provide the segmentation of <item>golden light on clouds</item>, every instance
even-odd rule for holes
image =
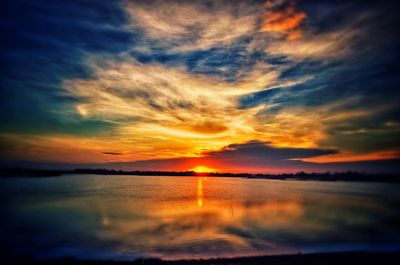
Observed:
[[[373,117],[393,111],[397,102],[374,107],[363,88],[364,76],[355,70],[361,65],[357,60],[367,55],[373,44],[361,41],[371,32],[362,27],[372,14],[363,12],[352,14],[352,19],[334,27],[318,28],[314,21],[322,21],[308,3],[291,0],[275,0],[266,2],[242,1],[122,1],[117,7],[124,18],[100,29],[116,33],[107,35],[116,42],[110,42],[110,51],[79,50],[79,62],[65,69],[86,69],[80,73],[59,75],[58,91],[53,94],[38,96],[37,109],[41,111],[31,120],[49,124],[42,125],[42,131],[37,133],[35,128],[25,133],[25,123],[17,133],[11,131],[0,135],[9,145],[4,152],[6,157],[35,161],[78,163],[125,162],[169,159],[200,158],[205,160],[186,164],[179,169],[201,171],[229,170],[230,164],[214,164],[207,160],[207,154],[220,151],[233,144],[245,144],[255,140],[273,147],[336,149],[341,152],[320,157],[307,157],[304,161],[319,163],[338,161],[376,160],[385,157],[390,158],[397,157],[398,153],[380,149],[379,144],[371,145],[375,149],[362,154],[339,141],[360,134],[369,134],[367,141],[386,141],[386,133],[395,134],[399,123],[387,123],[393,127],[384,127],[376,138],[372,131],[376,122]],[[348,125],[354,120],[374,123],[368,126]],[[365,66],[365,75],[379,74],[377,68],[372,70]],[[55,101],[46,105],[47,98]],[[43,120],[42,113],[47,113]]]
[[[396,150],[388,150],[384,151],[375,152],[367,153],[361,153],[356,154],[349,152],[344,152],[339,154],[327,155],[319,157],[310,158],[302,159],[303,161],[317,163],[326,163],[341,162],[364,161],[373,161],[391,159],[395,159],[399,157],[400,157],[400,151]]]
[[[273,142],[275,146],[313,147],[321,136],[321,124],[315,122],[315,117],[304,112],[298,117],[292,113],[283,113],[263,125],[259,121],[261,113],[270,106],[263,104],[252,107],[240,108],[239,99],[254,92],[263,91],[269,87],[283,87],[303,82],[308,79],[277,83],[279,70],[266,65],[260,65],[245,77],[234,83],[228,83],[218,78],[192,74],[182,69],[169,68],[158,64],[142,64],[130,59],[119,61],[111,60],[99,62],[94,59],[89,62],[95,74],[94,79],[70,79],[65,82],[66,90],[76,97],[83,98],[85,102],[76,106],[83,118],[101,118],[111,121],[117,125],[113,137],[119,141],[115,146],[116,151],[125,152],[128,147],[132,154],[137,154],[137,159],[162,158],[181,156],[199,156],[206,151],[214,151],[233,143],[245,142],[256,139]],[[311,129],[315,134],[307,133]]]
[[[65,81],[65,87],[68,92],[77,97],[84,99],[85,103],[81,103],[76,107],[83,118],[100,118],[112,121],[118,125],[114,135],[122,142],[118,145],[122,149],[125,145],[140,142],[132,146],[132,153],[136,150],[143,154],[149,151],[159,157],[165,157],[161,152],[166,149],[174,149],[174,155],[195,156],[206,150],[215,150],[229,144],[233,141],[240,142],[251,140],[259,134],[254,129],[256,122],[256,114],[264,108],[260,106],[244,109],[238,108],[238,98],[249,93],[263,90],[267,86],[273,85],[276,80],[277,72],[272,69],[265,75],[260,69],[258,75],[232,84],[226,83],[219,79],[190,74],[180,69],[172,69],[155,64],[151,65],[142,65],[135,61],[126,59],[122,61],[109,61],[98,63],[94,60],[91,64],[95,74],[95,78],[82,80],[78,79]],[[141,146],[148,146],[149,150],[138,150]],[[268,65],[263,69],[269,69]]]
[[[150,1],[143,5],[138,5],[133,1],[126,1],[124,7],[131,21],[129,27],[135,29],[139,28],[145,31],[148,36],[153,39],[160,39],[164,41],[174,41],[182,39],[187,39],[184,43],[180,45],[178,50],[184,50],[205,49],[219,45],[228,45],[239,38],[255,32],[257,27],[257,14],[261,11],[255,6],[249,5],[244,2],[237,5],[227,5],[221,2],[221,5],[217,2],[213,3],[214,8],[205,12],[205,8],[201,4],[201,2],[196,3],[184,1],[183,2],[163,1],[154,2]]]

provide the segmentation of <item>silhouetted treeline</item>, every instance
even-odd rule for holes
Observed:
[[[73,173],[72,172],[74,171],[62,170],[45,170],[35,169],[15,168],[4,168],[0,169],[0,176],[3,177],[11,176],[32,177],[50,177],[59,176],[63,174]]]
[[[183,260],[163,260],[154,258],[146,259],[139,259],[131,261],[101,260],[80,260],[72,258],[48,259],[37,259],[30,257],[16,257],[2,258],[3,264],[45,265],[144,265],[220,265],[263,265],[268,264],[291,265],[308,265],[312,264],[325,265],[350,264],[357,264],[368,265],[383,264],[387,265],[396,264],[396,260],[400,259],[400,253],[396,252],[381,253],[381,252],[345,252],[341,253],[324,253],[302,254],[301,253],[289,255],[263,256],[228,258],[201,259]]]
[[[196,176],[196,173],[193,171],[126,171],[118,170],[98,169],[75,169],[72,173],[79,174],[88,174],[109,175],[131,175],[150,176]]]
[[[301,172],[295,173],[271,174],[234,173],[220,173],[216,172],[200,173],[192,171],[128,171],[108,169],[89,169],[61,170],[38,170],[32,169],[13,168],[9,169],[4,169],[0,170],[0,176],[4,177],[11,176],[49,177],[55,176],[59,176],[63,174],[86,174],[109,175],[128,175],[151,176],[201,176],[224,177],[254,178],[261,179],[290,180],[307,180],[330,181],[355,181],[378,182],[400,182],[400,178],[399,174],[373,174],[350,171],[342,172],[310,173]]]

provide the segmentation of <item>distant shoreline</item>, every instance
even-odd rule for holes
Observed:
[[[251,265],[278,265],[302,265],[319,264],[317,265],[358,264],[366,265],[373,264],[396,264],[400,258],[400,252],[390,252],[386,253],[370,252],[343,252],[339,253],[329,253],[307,254],[279,255],[247,257],[229,258],[203,259],[171,260],[151,259],[138,259],[131,261],[101,260],[80,260],[72,258],[68,258],[48,260],[36,259],[28,257],[19,257],[2,259],[7,264],[44,265],[131,265],[181,265],[185,264],[192,265]]]
[[[262,179],[280,180],[319,181],[340,181],[363,182],[400,182],[400,174],[369,174],[360,172],[348,171],[344,172],[308,173],[303,172],[293,173],[274,174],[246,173],[226,173],[210,172],[200,173],[192,171],[128,171],[104,169],[90,169],[58,170],[43,170],[19,168],[6,168],[4,169],[0,169],[0,177],[55,177],[67,174],[82,174],[105,175],[126,175],[149,176],[163,176],[202,177],[224,177]]]

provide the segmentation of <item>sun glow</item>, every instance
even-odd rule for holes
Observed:
[[[197,173],[205,173],[216,172],[216,170],[215,169],[203,166],[198,166],[192,169],[191,170]]]

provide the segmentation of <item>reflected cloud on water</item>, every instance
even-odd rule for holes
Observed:
[[[60,192],[56,198],[46,200],[46,195],[29,203],[14,202],[13,209],[7,212],[7,218],[15,222],[8,225],[9,240],[14,250],[37,255],[89,257],[93,257],[92,252],[101,253],[109,253],[114,257],[156,256],[165,258],[214,257],[265,254],[291,253],[335,246],[345,250],[361,244],[371,246],[396,243],[400,230],[395,221],[399,216],[395,206],[388,202],[379,200],[377,196],[353,195],[344,195],[345,186],[334,184],[324,185],[324,192],[319,191],[320,184],[311,183],[265,181],[255,180],[236,180],[225,178],[178,178],[148,177],[135,179],[130,177],[119,179],[118,185],[107,179],[95,179],[85,187],[74,191],[74,197]],[[345,184],[357,189],[357,184]]]

